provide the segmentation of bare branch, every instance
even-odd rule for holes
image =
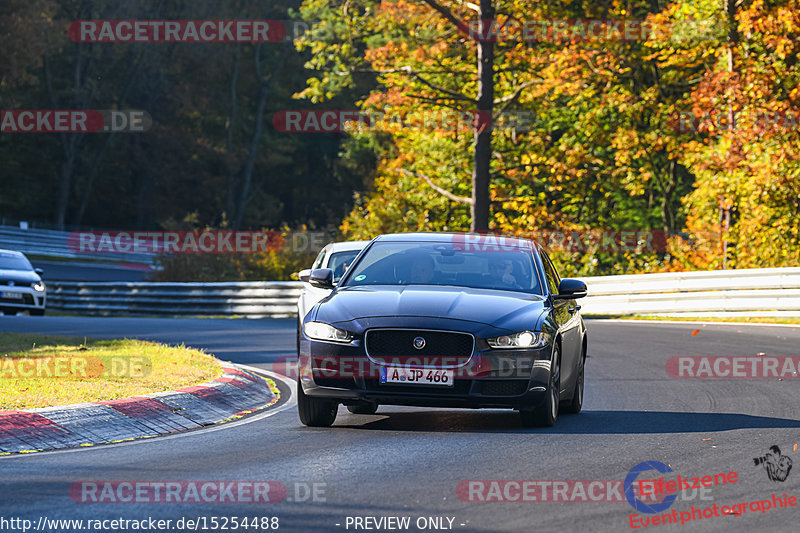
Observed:
[[[417,172],[413,172],[403,169],[395,169],[399,172],[410,176],[417,177],[422,179],[435,190],[442,195],[453,201],[460,202],[458,203],[472,204],[472,199],[467,197],[458,196],[436,185],[431,178],[423,174]]]
[[[498,99],[493,100],[495,105],[512,101],[518,97],[524,89],[533,85],[537,83],[542,83],[538,80],[533,80],[522,84],[515,89],[513,93]]]
[[[495,105],[502,103],[504,104],[498,111],[496,115],[492,119],[493,122],[500,116],[504,113],[506,109],[512,105],[515,100],[519,97],[521,93],[525,88],[539,82],[535,81],[531,81],[522,84],[511,94],[496,100],[494,102]]]
[[[415,71],[409,66],[404,66],[400,70],[404,71],[413,76],[421,82],[433,90],[447,95],[454,99],[478,104],[477,100],[468,96],[455,91],[450,90],[434,84],[422,77],[419,73]]]
[[[457,17],[446,7],[433,0],[422,0],[427,4],[442,15],[442,17],[454,24],[459,30],[470,36],[470,32],[468,26],[461,20]]]

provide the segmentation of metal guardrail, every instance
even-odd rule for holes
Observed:
[[[7,249],[19,251],[27,254],[63,258],[102,260],[117,262],[136,263],[152,265],[156,256],[152,254],[134,253],[77,253],[68,247],[68,240],[69,232],[53,230],[37,229],[24,229],[12,226],[0,226],[0,249]]]
[[[648,274],[584,278],[590,293],[581,303],[584,315],[633,315],[638,314],[672,316],[800,316],[800,268],[780,268]],[[72,282],[48,282],[48,308],[81,314],[98,315],[140,314],[173,316],[184,315],[267,317],[290,317],[296,314],[296,301],[300,293],[302,282],[179,283]]]
[[[671,316],[800,316],[800,268],[769,268],[765,269],[750,269],[647,274],[582,278],[588,287],[588,295],[581,303],[585,315],[648,315]]]
[[[296,303],[300,293],[302,282],[245,282],[191,283],[105,282],[48,282],[48,309],[52,309],[84,315],[141,315],[242,316],[252,318],[281,318],[296,316]]]

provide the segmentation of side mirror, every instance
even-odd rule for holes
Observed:
[[[585,283],[576,279],[565,278],[559,283],[558,294],[553,296],[554,299],[573,299],[585,297],[587,294],[587,288]]]
[[[315,287],[325,289],[333,289],[334,286],[333,281],[333,271],[330,269],[315,269],[310,272],[309,279],[310,284]]]
[[[37,275],[42,276],[43,276],[44,272],[43,269],[39,268],[34,268],[34,271]]]
[[[309,277],[311,273],[311,269],[304,269],[297,273],[299,280],[305,282],[309,282]]]

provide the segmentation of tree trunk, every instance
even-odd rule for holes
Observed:
[[[59,186],[56,207],[56,213],[55,222],[58,229],[64,231],[71,187],[71,180],[74,170],[78,147],[78,134],[71,134],[68,140],[63,141],[65,157],[59,177]]]
[[[227,170],[226,183],[227,187],[226,206],[226,213],[229,221],[236,218],[236,178],[234,169],[235,161],[233,134],[235,130],[237,117],[237,90],[239,74],[239,65],[241,50],[241,46],[237,45],[232,67],[230,89],[230,109],[227,126],[226,139],[226,154]]]
[[[64,158],[59,175],[58,192],[56,202],[55,223],[58,229],[64,230],[69,202],[73,175],[78,156],[78,150],[84,134],[74,133],[61,133],[60,138],[64,154]],[[80,43],[76,46],[77,56],[74,74],[75,84],[74,91],[75,103],[73,109],[83,109],[86,99],[80,93],[83,66]],[[53,88],[49,59],[45,54],[43,58],[43,64],[46,89],[53,110],[59,108]]]
[[[475,130],[474,166],[472,180],[471,231],[488,231],[490,212],[489,195],[491,154],[492,150],[492,129],[491,122],[484,119],[492,116],[494,96],[494,41],[482,38],[478,42],[477,49],[479,86],[478,87],[478,115],[475,122],[483,127]],[[492,0],[480,0],[481,18],[484,24],[495,19],[495,11]],[[485,35],[489,32],[483,31],[480,35]]]
[[[258,148],[263,133],[263,116],[267,98],[270,93],[272,85],[284,66],[288,55],[288,50],[284,48],[276,66],[269,78],[265,80],[261,72],[260,61],[260,48],[256,48],[255,61],[258,78],[262,81],[259,91],[255,120],[254,130],[248,155],[243,171],[242,183],[236,210],[236,215],[233,222],[233,229],[240,229],[243,222],[247,203],[249,198],[253,171]]]
[[[253,171],[257,152],[263,129],[263,115],[267,97],[269,91],[267,86],[262,85],[260,89],[255,117],[255,127],[251,142],[250,148],[243,173],[243,180],[237,206],[235,219],[233,222],[233,229],[241,229],[244,218],[247,201],[249,197]]]
[[[662,228],[666,236],[671,235],[675,230],[675,222],[672,207],[672,197],[676,188],[678,183],[677,174],[679,171],[677,163],[675,159],[670,159],[668,169],[669,180],[663,194],[661,206]]]

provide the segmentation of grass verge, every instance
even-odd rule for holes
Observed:
[[[200,350],[132,339],[116,340],[104,340],[57,336],[5,333],[0,333],[0,410],[22,409],[117,399],[138,395],[165,391],[206,382],[219,377],[221,370],[216,359]]]

